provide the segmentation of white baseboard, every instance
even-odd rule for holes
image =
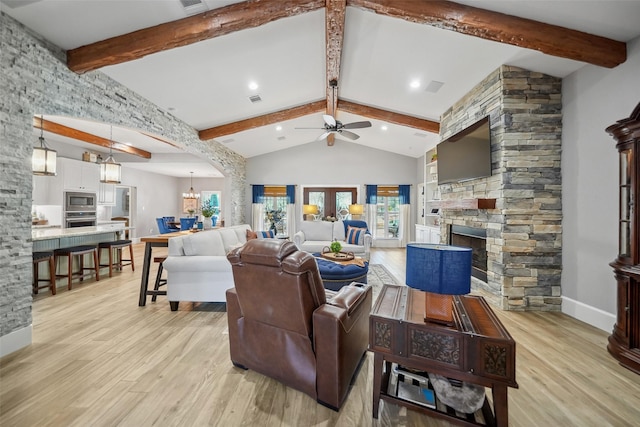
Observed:
[[[26,327],[10,333],[1,337],[0,338],[0,357],[3,357],[26,346],[31,345],[32,341],[32,324]]]
[[[562,298],[562,312],[581,321],[607,332],[612,332],[617,317],[615,315],[564,296]]]

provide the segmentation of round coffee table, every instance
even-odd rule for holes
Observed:
[[[348,285],[352,282],[367,283],[368,262],[364,260],[364,268],[356,264],[341,264],[322,258],[319,253],[315,254],[321,278],[322,278],[325,289],[336,291],[340,290],[344,286]]]

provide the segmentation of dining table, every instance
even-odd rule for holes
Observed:
[[[166,291],[164,290],[148,289],[150,268],[153,248],[168,247],[169,238],[183,236],[192,233],[192,231],[187,230],[142,237],[140,241],[145,243],[145,249],[143,263],[143,267],[141,279],[139,299],[139,306],[145,306],[147,296],[166,295]]]

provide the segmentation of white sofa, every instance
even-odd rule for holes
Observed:
[[[225,290],[234,287],[234,283],[231,265],[225,256],[231,250],[246,243],[246,232],[252,228],[247,224],[243,224],[195,233],[169,239],[167,259],[163,262],[163,267],[167,272],[167,298],[170,303],[172,311],[176,311],[180,301],[204,302],[226,302]]]
[[[369,233],[363,235],[362,244],[350,244],[345,242],[345,225],[342,220],[333,222],[325,221],[302,221],[300,224],[300,231],[296,232],[293,237],[293,241],[300,250],[313,253],[322,251],[324,247],[328,247],[334,239],[340,241],[343,247],[342,251],[351,252],[366,259],[369,259],[372,237]]]

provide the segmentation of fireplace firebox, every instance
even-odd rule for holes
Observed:
[[[454,225],[450,225],[449,240],[451,245],[467,247],[472,248],[472,276],[487,283],[487,262],[486,239],[486,229],[464,226]]]

